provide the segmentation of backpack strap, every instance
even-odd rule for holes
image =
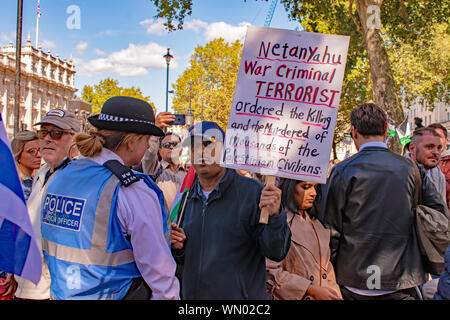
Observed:
[[[121,182],[123,186],[127,187],[140,180],[140,177],[139,177],[128,167],[122,164],[117,160],[108,160],[102,165],[111,171]]]
[[[163,170],[163,168],[161,164],[160,164],[158,168],[156,173],[154,175],[150,175],[150,176],[153,180],[153,181],[157,182],[156,181],[161,174],[162,174]]]

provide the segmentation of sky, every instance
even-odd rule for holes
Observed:
[[[39,44],[44,52],[50,51],[54,57],[57,53],[61,59],[72,57],[75,64],[75,86],[78,90],[77,95],[81,97],[81,91],[85,85],[94,85],[108,77],[116,79],[122,87],[136,86],[155,103],[158,112],[165,111],[166,87],[166,63],[163,57],[169,47],[173,58],[169,67],[169,91],[171,86],[189,65],[190,57],[197,46],[203,46],[208,42],[218,37],[224,37],[227,41],[244,40],[247,25],[263,26],[272,0],[193,0],[193,14],[185,19],[184,30],[171,32],[165,30],[162,21],[155,18],[156,8],[151,0],[40,0]],[[3,0],[0,13],[0,46],[6,46],[11,40],[15,45],[15,37],[17,17],[17,0]],[[26,44],[28,35],[34,47],[36,42],[36,21],[38,0],[23,0],[23,28],[22,45]],[[287,13],[278,1],[270,27],[293,30],[300,25],[295,22],[289,21]],[[172,105],[172,94],[169,94],[169,111]]]

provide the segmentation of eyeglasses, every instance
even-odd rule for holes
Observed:
[[[64,134],[68,134],[73,135],[73,133],[66,131],[56,129],[52,130],[49,131],[49,130],[42,129],[37,131],[38,137],[39,139],[43,139],[48,135],[50,135],[51,138],[55,140],[59,140]]]
[[[167,143],[163,143],[162,146],[163,148],[168,149],[172,146],[174,148],[175,148],[181,143],[177,142],[165,142]]]

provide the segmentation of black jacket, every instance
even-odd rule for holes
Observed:
[[[379,147],[366,147],[354,156],[336,165],[330,175],[324,215],[324,224],[331,229],[331,259],[335,268],[337,282],[341,285],[364,289],[396,290],[414,287],[425,282],[425,274],[422,263],[415,231],[413,210],[415,183],[413,162],[385,148]],[[422,180],[423,204],[445,213],[445,209],[433,184],[420,165]],[[373,287],[376,269],[380,271],[380,288]]]
[[[227,169],[226,173],[215,190],[210,195],[207,202],[203,204],[197,182],[190,193],[181,225],[185,231],[186,237],[183,255],[180,251],[174,255],[178,263],[182,264],[183,269],[182,280],[182,298],[210,300],[217,299],[267,299],[266,288],[266,280],[265,257],[279,262],[286,256],[290,246],[291,233],[286,221],[286,214],[284,210],[277,216],[270,217],[267,225],[259,224],[260,210],[258,206],[263,185],[257,181],[237,174],[235,170]]]

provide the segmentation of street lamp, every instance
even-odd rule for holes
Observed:
[[[14,86],[15,88],[14,111],[14,136],[21,130],[20,125],[20,101],[21,93],[20,95],[21,69],[21,45],[22,31],[23,9],[23,0],[18,0],[17,22],[16,39],[16,69],[15,82]]]
[[[189,110],[186,114],[186,124],[188,127],[189,129],[194,123],[194,117],[193,113]]]
[[[166,61],[167,65],[167,69],[166,84],[166,112],[168,112],[168,96],[169,74],[169,66],[170,62],[173,58],[174,57],[170,54],[170,50],[168,47],[167,52],[164,56],[163,56]]]

